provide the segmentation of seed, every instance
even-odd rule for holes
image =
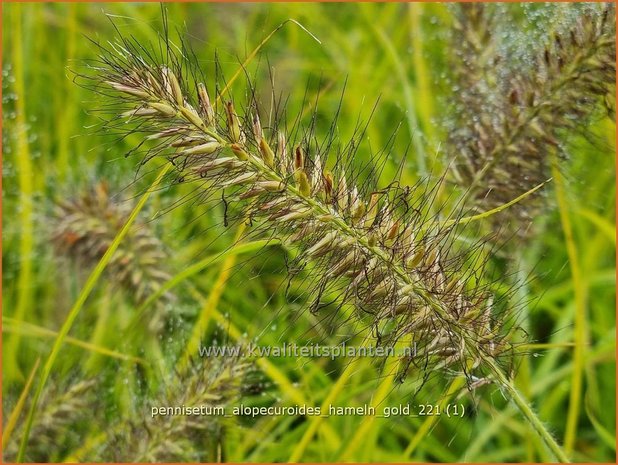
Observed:
[[[290,200],[284,197],[279,197],[260,206],[260,210],[264,211],[267,210],[276,210],[280,209],[290,202]]]
[[[312,190],[316,191],[320,191],[322,187],[323,172],[321,160],[320,156],[316,156],[314,161],[314,165],[311,178],[312,178],[311,183]]]
[[[352,212],[352,216],[351,218],[354,225],[357,225],[360,221],[364,215],[366,210],[365,204],[361,201],[357,199],[355,203],[356,204]]]
[[[116,90],[138,97],[143,98],[149,98],[150,94],[146,91],[139,88],[132,87],[128,86],[122,84],[109,81],[105,81],[110,85]]]
[[[400,237],[401,245],[402,250],[409,250],[411,249],[414,242],[414,234],[412,226],[411,227],[410,225],[405,228]]]
[[[456,291],[452,294],[460,296],[459,295],[462,291],[464,286],[463,282],[455,278],[452,278],[448,283],[446,286],[445,290],[445,294],[449,294],[453,291]]]
[[[122,119],[123,118],[128,118],[136,116],[152,116],[157,115],[159,114],[158,110],[151,108],[146,108],[142,107],[134,110],[130,110],[121,114]]]
[[[204,140],[202,137],[184,137],[175,141],[170,144],[171,147],[184,147],[193,146],[200,143],[201,141],[203,144]]]
[[[244,161],[246,161],[249,157],[249,155],[237,144],[231,144],[230,147],[239,160]]]
[[[205,85],[202,83],[198,83],[198,98],[201,110],[206,121],[207,126],[213,126],[215,118],[214,110],[211,104]]]
[[[273,168],[274,166],[274,157],[275,157],[274,153],[268,144],[265,138],[260,138],[259,147],[262,158],[268,167]]]
[[[407,267],[411,269],[415,269],[420,263],[423,257],[424,253],[424,249],[422,245],[418,244],[414,253],[408,256],[406,263]]]
[[[200,174],[204,174],[209,171],[214,169],[223,168],[237,168],[242,166],[235,157],[223,157],[221,158],[216,158],[216,159],[203,164],[197,167],[193,168],[193,170]]]
[[[348,209],[349,201],[348,197],[349,197],[345,175],[343,172],[338,184],[337,193],[337,204],[339,208],[339,211],[344,212]]]
[[[333,176],[331,172],[327,170],[324,174],[324,187],[325,201],[330,202],[332,198],[333,190]]]
[[[276,153],[280,161],[281,160],[286,160],[286,139],[285,134],[281,131],[279,131],[277,135],[277,149]]]
[[[255,184],[257,186],[255,187],[260,187],[268,191],[273,192],[281,191],[283,189],[283,185],[281,182],[277,181],[260,181]]]
[[[327,252],[331,249],[330,247],[337,237],[337,232],[333,231],[328,234],[306,251],[306,254],[309,256],[317,257],[322,255]]]
[[[300,170],[297,174],[297,186],[301,194],[306,197],[309,197],[311,193],[311,189],[308,178],[304,170]]]
[[[354,251],[350,251],[344,258],[344,259],[340,261],[329,271],[328,276],[331,277],[337,277],[345,271],[349,271],[349,270],[358,268],[356,267],[357,256]]]
[[[298,228],[297,232],[293,234],[289,237],[290,243],[295,243],[305,239],[305,238],[316,231],[316,228],[310,223]]]
[[[283,186],[281,182],[275,181],[258,181],[253,185],[251,190],[239,196],[243,199],[253,197],[262,194],[266,192],[278,192],[282,190]]]
[[[170,137],[181,133],[182,129],[183,128],[172,128],[167,130],[147,136],[146,139],[150,140],[154,140],[164,138]],[[173,143],[172,146],[174,146]]]
[[[424,265],[427,266],[432,266],[438,262],[436,259],[438,258],[439,252],[437,248],[433,247],[423,258]]]
[[[378,201],[381,194],[373,193],[371,195],[366,217],[363,225],[367,228],[371,227],[375,221],[377,215],[378,209]]]
[[[276,181],[258,181],[252,185],[251,189],[240,196],[241,199],[245,199],[257,196],[266,192],[276,192],[281,191],[283,187],[281,182]]]
[[[236,143],[240,142],[241,135],[239,118],[234,109],[233,103],[230,100],[226,105],[227,120],[228,128],[232,142]]]
[[[265,193],[265,190],[260,188],[251,188],[251,189],[245,192],[239,196],[239,199],[243,200],[258,196]]]
[[[167,117],[171,117],[176,116],[177,113],[175,109],[169,105],[165,103],[157,102],[149,102],[148,105],[152,108],[156,110],[162,115]]]
[[[391,279],[387,277],[383,280],[376,286],[374,288],[370,295],[371,298],[375,298],[380,297],[386,295],[389,289],[392,285]]]
[[[396,221],[390,228],[388,232],[386,237],[387,243],[387,245],[392,245],[396,238],[398,233],[399,227],[399,221]]]
[[[204,122],[202,120],[192,107],[188,106],[180,106],[180,111],[184,117],[197,127],[201,129],[205,128]]]
[[[204,155],[211,154],[217,150],[222,146],[217,141],[211,141],[204,144],[199,145],[188,149],[182,152],[183,155]]]
[[[324,223],[328,223],[335,217],[331,214],[320,214],[322,215],[317,215],[316,218],[319,221]]]
[[[254,114],[253,123],[253,130],[254,138],[259,145],[263,137],[262,129],[258,114],[256,113]]]
[[[283,222],[284,222],[306,218],[312,214],[312,210],[310,209],[299,209],[294,211],[293,211],[282,216],[278,218],[278,221]]]
[[[304,168],[304,154],[302,148],[298,145],[295,150],[294,167],[295,170],[299,170]]]
[[[153,90],[153,95],[163,96],[164,94],[163,90],[158,81],[155,77],[151,72],[148,72],[147,77],[147,87]]]
[[[222,187],[229,187],[241,184],[244,184],[256,178],[258,174],[254,173],[244,173],[230,180],[226,181],[222,184]]]
[[[163,80],[167,91],[174,99],[177,105],[181,107],[183,106],[184,100],[181,88],[178,80],[175,74],[169,68],[164,66],[162,69]]]

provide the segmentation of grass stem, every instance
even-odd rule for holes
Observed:
[[[569,463],[570,461],[568,457],[542,422],[530,406],[529,402],[525,399],[514,385],[512,381],[503,373],[502,369],[498,366],[494,360],[488,357],[484,357],[484,362],[488,368],[490,368],[501,388],[507,391],[509,397],[513,402],[523,416],[527,420],[544,442],[558,461],[562,463]]]

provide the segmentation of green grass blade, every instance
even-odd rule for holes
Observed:
[[[15,4],[10,7],[12,11],[11,22],[13,39],[11,52],[15,74],[14,91],[17,96],[15,110],[15,124],[17,148],[15,156],[15,160],[19,183],[19,198],[20,211],[19,220],[20,242],[19,249],[20,263],[19,274],[17,280],[17,305],[15,310],[14,317],[20,320],[24,319],[27,311],[32,305],[32,289],[34,238],[33,211],[34,178],[36,174],[33,170],[28,138],[26,119],[26,91],[24,79],[24,62],[22,24],[22,4]],[[4,352],[9,355],[5,360],[3,376],[5,382],[16,376],[22,378],[17,362],[17,357],[19,353],[20,335],[14,335],[5,343]]]
[[[58,336],[58,332],[29,323],[16,320],[9,318],[3,318],[2,327],[2,331],[17,334],[34,337],[42,337],[55,338]],[[86,342],[66,335],[65,341],[69,344],[82,348],[91,352],[103,355],[120,360],[135,362],[143,365],[147,363],[144,359],[120,353],[102,346],[95,344]]]
[[[553,157],[552,170],[556,183],[556,194],[571,272],[575,296],[574,338],[575,346],[573,353],[574,364],[571,383],[569,405],[564,442],[564,446],[567,453],[572,453],[577,435],[578,420],[580,412],[585,356],[584,352],[587,345],[586,325],[587,311],[587,290],[581,272],[581,268],[570,215],[570,207],[567,200],[562,175],[559,169],[557,158]]]

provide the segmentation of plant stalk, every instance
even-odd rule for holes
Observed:
[[[547,446],[559,462],[564,463],[570,463],[570,460],[557,442],[530,406],[528,402],[514,385],[507,377],[493,359],[484,355],[483,360],[487,367],[491,369],[499,384],[503,389],[507,391],[510,398],[523,416],[531,425]]]

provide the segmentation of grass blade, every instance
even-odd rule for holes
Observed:
[[[556,181],[556,195],[570,266],[575,296],[574,339],[575,347],[573,353],[573,359],[574,365],[572,375],[569,405],[564,442],[565,452],[570,453],[573,449],[577,434],[578,421],[580,410],[584,365],[584,352],[587,345],[586,327],[587,309],[587,290],[582,277],[577,247],[575,241],[562,175],[557,165],[557,160],[555,156],[552,165],[553,174]]]
[[[3,318],[2,330],[11,333],[35,337],[45,337],[54,338],[58,336],[58,332],[29,323],[15,320],[11,318]],[[64,339],[67,343],[84,349],[89,351],[121,360],[135,362],[143,365],[147,363],[144,359],[120,353],[102,346],[90,343],[68,336]]]
[[[17,281],[17,305],[15,310],[14,317],[20,320],[24,319],[32,303],[32,256],[34,248],[33,204],[34,182],[35,174],[32,169],[32,164],[29,146],[26,119],[26,93],[24,79],[24,69],[22,31],[22,5],[16,3],[12,8],[11,24],[13,28],[12,34],[13,38],[12,56],[15,75],[14,90],[17,96],[15,110],[15,128],[17,144],[17,151],[15,157],[16,169],[19,174],[20,210],[19,220],[20,242],[19,248],[20,264],[19,273]],[[5,353],[12,355],[6,358],[6,364],[3,371],[5,383],[14,376],[22,377],[16,358],[19,353],[20,335],[15,335],[6,342]]]
[[[35,375],[40,363],[40,358],[37,358],[26,383],[14,408],[4,428],[2,436],[2,448],[5,450],[8,443],[24,405],[32,384]]]

